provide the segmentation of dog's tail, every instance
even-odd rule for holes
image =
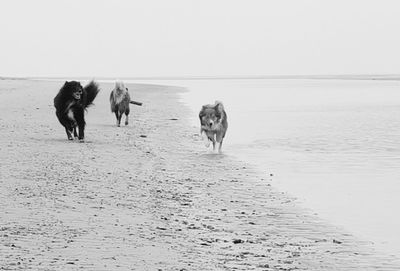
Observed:
[[[100,89],[97,83],[93,81],[92,81],[84,87],[84,91],[85,90],[87,95],[85,103],[85,105],[83,106],[87,107],[91,105],[92,105],[93,102],[97,95],[100,90]]]
[[[131,99],[130,103],[135,105],[142,106],[142,103],[141,102],[133,101]]]

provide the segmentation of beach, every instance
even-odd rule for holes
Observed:
[[[53,99],[63,82],[31,80],[0,80],[0,193],[0,270],[266,270],[400,270],[399,259],[377,251],[369,242],[362,241],[343,229],[331,224],[298,205],[293,197],[281,192],[274,186],[270,175],[228,153],[212,154],[205,149],[198,129],[191,124],[192,113],[179,97],[187,90],[183,87],[148,84],[127,84],[132,98],[143,103],[142,107],[132,106],[129,127],[116,127],[115,118],[110,111],[108,98],[113,85],[109,83],[100,83],[101,91],[86,115],[86,139],[84,143],[68,141],[63,127],[59,124],[54,112]]]
[[[189,91],[179,94],[181,99],[191,110],[191,125],[198,128],[199,122],[197,114],[203,104],[213,103],[216,99],[224,102],[229,121],[229,132],[224,141],[224,152],[250,164],[265,174],[273,174],[271,180],[274,187],[293,196],[299,205],[310,210],[330,223],[345,228],[358,238],[372,243],[374,247],[395,257],[400,257],[400,237],[397,233],[400,226],[400,221],[395,214],[400,206],[398,179],[400,172],[399,164],[400,150],[398,143],[400,132],[400,100],[399,83],[396,79],[368,77],[361,78],[357,77],[336,76],[331,78],[252,78],[169,80],[155,80],[150,83],[185,86]]]

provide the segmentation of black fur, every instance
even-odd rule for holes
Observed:
[[[56,109],[56,115],[61,124],[65,127],[66,133],[69,140],[73,140],[72,133],[82,141],[84,138],[84,133],[85,125],[84,112],[86,108],[92,104],[99,91],[98,84],[92,81],[84,87],[81,86],[80,82],[74,81],[66,81],[62,88],[54,99],[54,105]],[[77,133],[76,127],[78,127],[79,137]]]

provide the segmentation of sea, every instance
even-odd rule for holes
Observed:
[[[212,104],[217,100],[222,101],[228,116],[229,126],[223,146],[223,155],[230,155],[251,164],[269,179],[275,188],[296,198],[298,204],[316,214],[324,220],[351,233],[362,240],[369,242],[378,250],[400,257],[400,81],[392,80],[312,79],[231,79],[147,80],[132,80],[131,83],[149,83],[185,87],[188,91],[181,94],[181,100],[193,111],[189,121],[195,127],[199,127],[198,113],[203,104]]]

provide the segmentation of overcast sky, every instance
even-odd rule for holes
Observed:
[[[88,76],[92,77],[159,76],[193,76],[325,74],[367,74],[400,73],[400,1],[378,0],[307,0],[242,0],[161,0],[125,1],[41,0],[31,1],[8,0],[1,1],[0,18],[1,37],[0,54],[0,76]]]

